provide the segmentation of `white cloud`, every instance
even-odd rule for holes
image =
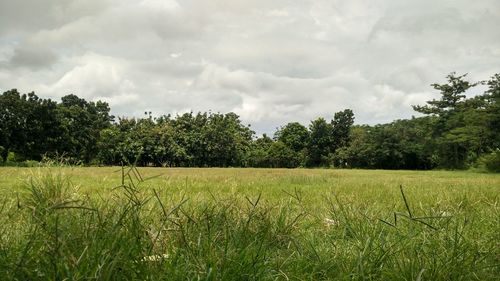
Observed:
[[[65,95],[69,93],[74,93],[87,99],[93,99],[96,97],[111,97],[125,93],[127,94],[134,90],[134,84],[125,77],[123,62],[115,59],[93,54],[88,54],[82,57],[74,59],[75,66],[67,72],[56,82],[48,86],[47,91],[59,96]]]

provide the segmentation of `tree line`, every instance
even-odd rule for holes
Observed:
[[[483,161],[489,167],[500,169],[500,74],[496,74],[488,81],[468,82],[465,75],[450,73],[445,84],[431,84],[440,94],[440,99],[428,101],[426,105],[416,105],[412,108],[424,116],[377,125],[354,125],[354,114],[350,108],[334,113],[331,120],[317,118],[305,126],[297,122],[291,122],[277,129],[272,137],[265,135],[258,137],[249,125],[243,124],[236,113],[191,112],[176,116],[164,115],[154,119],[148,111],[143,118],[116,118],[110,114],[110,106],[103,101],[91,102],[72,94],[62,97],[60,102],[39,98],[35,93],[21,94],[15,89],[4,92],[0,97],[0,162],[39,161],[43,158],[63,157],[71,162],[92,165],[118,165],[122,163],[136,163],[143,166],[204,167],[324,167],[402,169],[431,169],[435,168],[464,169]],[[487,87],[483,93],[467,98],[465,93],[477,85],[483,85]]]

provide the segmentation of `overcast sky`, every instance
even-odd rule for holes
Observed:
[[[414,0],[303,0],[72,0],[0,0],[0,91],[16,88],[23,92],[34,91],[41,97],[57,99],[71,92],[88,100],[106,100],[116,116],[142,116],[145,111],[152,111],[154,115],[183,113],[189,111],[236,112],[259,133],[272,133],[276,127],[296,120],[306,125],[316,117],[332,118],[334,112],[348,108],[353,109],[357,123],[377,124],[415,115],[410,106],[440,96],[429,85],[435,82],[442,83],[449,72],[468,73],[471,80],[485,80],[500,71],[500,0]]]

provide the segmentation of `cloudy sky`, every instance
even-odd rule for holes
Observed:
[[[277,127],[291,121],[298,121],[304,124],[319,116],[331,119],[334,112],[347,108],[353,109],[357,123],[375,124],[413,116],[411,106],[439,96],[429,85],[435,82],[443,82],[449,72],[468,73],[471,80],[485,80],[500,71],[500,0],[420,0],[416,1],[388,0],[161,0],[0,0],[0,91],[16,88],[23,92],[34,91],[40,96],[57,99],[71,92],[92,101],[100,99],[109,102],[116,116],[142,116],[145,111],[152,111],[154,115],[200,111],[236,112],[259,133],[272,132]]]

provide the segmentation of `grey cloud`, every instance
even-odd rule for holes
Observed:
[[[52,66],[58,59],[56,55],[52,50],[41,47],[33,46],[21,46],[15,49],[13,55],[8,63],[9,66],[16,67],[25,67],[37,70]]]
[[[295,1],[289,0],[218,0],[210,1],[188,0],[76,0],[0,1],[0,89],[17,88],[24,91],[36,90],[40,95],[56,98],[71,92],[89,99],[103,99],[109,102],[115,114],[141,116],[146,109],[158,114],[213,110],[222,112],[235,111],[247,123],[252,123],[258,132],[269,132],[289,121],[306,122],[320,116],[330,119],[335,111],[353,108],[358,123],[375,123],[410,117],[414,114],[410,106],[438,97],[429,84],[443,81],[450,71],[469,72],[472,80],[486,79],[497,71],[500,62],[500,3],[496,0],[474,1],[438,1],[358,0],[354,1],[328,0]]]
[[[56,1],[50,0],[38,0],[34,1],[28,0],[22,0],[8,1],[0,1],[0,34],[5,33],[29,32],[41,29],[48,29],[57,28],[82,17],[94,15],[105,9],[109,5],[109,1],[105,0],[60,0]]]

